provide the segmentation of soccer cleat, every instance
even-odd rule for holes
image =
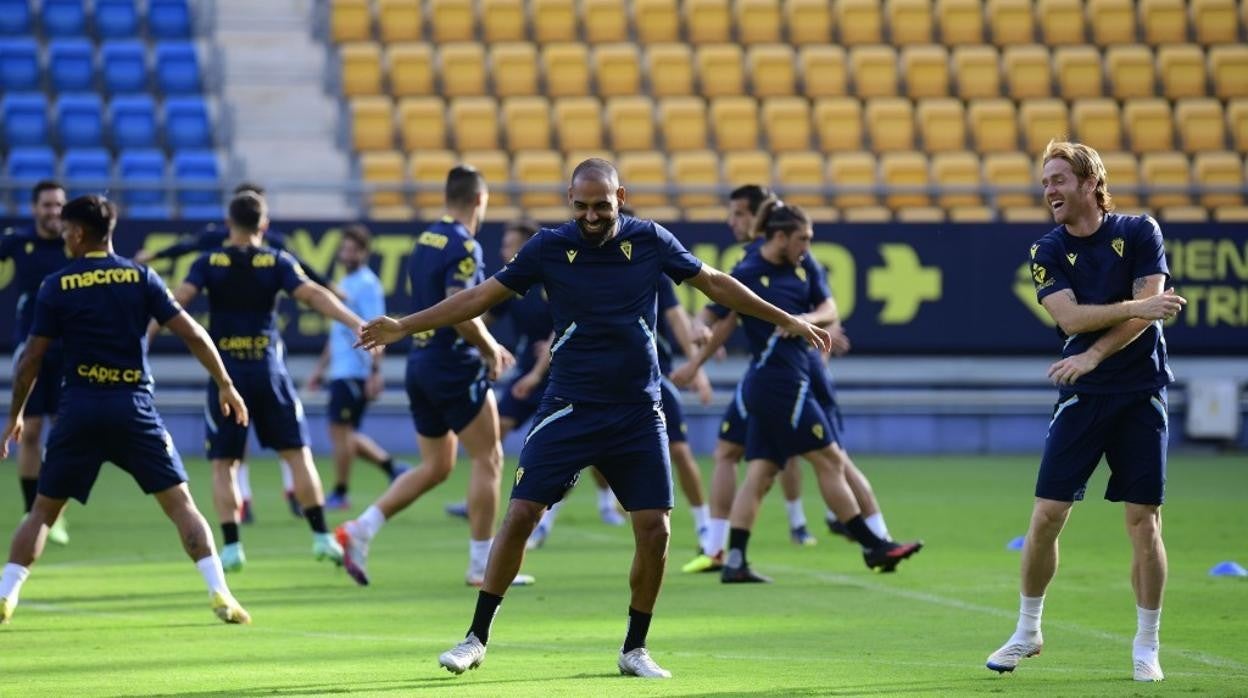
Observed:
[[[246,557],[241,543],[232,543],[222,547],[220,551],[220,558],[224,572],[236,572],[241,571],[246,563]]]
[[[743,565],[739,567],[723,567],[721,574],[721,582],[726,584],[737,583],[772,583],[772,579],[766,576],[756,573],[747,565]]]
[[[466,502],[458,502],[445,505],[445,511],[447,515],[459,518],[467,519],[468,515],[468,507]]]
[[[412,469],[413,466],[405,462],[395,462],[392,472],[389,477],[390,484],[392,483],[404,474]]]
[[[350,509],[350,504],[349,497],[345,494],[339,494],[335,492],[330,494],[325,501],[325,509],[332,510],[344,511]]]
[[[921,541],[901,544],[890,541],[881,546],[863,553],[864,561],[869,568],[880,572],[889,573],[894,572],[899,563],[917,553],[922,549],[923,545]]]
[[[600,507],[600,516],[603,523],[610,526],[623,526],[627,521],[625,517],[613,506],[609,507]]]
[[[240,518],[242,524],[249,524],[254,523],[254,517],[252,503],[251,499],[243,499],[239,510]]]
[[[535,577],[527,574],[517,574],[510,586],[516,587],[523,586],[529,586],[535,584]],[[470,572],[465,577],[466,585],[476,588],[482,588],[484,581],[484,574],[477,575]]]
[[[843,537],[848,541],[856,544],[857,542],[844,524],[836,519],[826,518],[825,521],[830,532],[834,535]]]
[[[549,534],[549,529],[540,523],[526,541],[526,550],[534,550],[543,546]]]
[[[351,529],[353,522],[348,522],[335,529],[335,537],[343,552],[342,563],[350,577],[358,584],[366,587],[369,583],[366,567],[369,545],[367,541],[352,534]]]
[[[314,538],[312,551],[314,556],[318,561],[325,560],[329,560],[338,566],[342,566],[344,558],[344,552],[343,548],[335,539],[333,534],[325,533],[315,533]]]
[[[638,647],[626,653],[621,652],[618,661],[618,667],[621,674],[628,676],[635,676],[643,678],[671,678],[672,674],[658,665],[649,654],[647,649],[643,647]]]
[[[62,546],[68,545],[70,538],[67,530],[66,517],[62,514],[49,528],[47,536],[47,541]]]
[[[302,508],[294,492],[289,490],[285,492],[285,497],[290,511],[294,517],[302,519],[303,515]]]
[[[790,536],[792,542],[797,545],[804,546],[815,546],[819,541],[808,531],[806,526],[802,525],[791,529]]]
[[[999,673],[1012,672],[1021,660],[1027,658],[1039,655],[1042,651],[1043,643],[1042,635],[1037,632],[1032,640],[1020,640],[1012,636],[1006,644],[989,656],[986,662],[986,667]]]
[[[1134,659],[1134,668],[1133,677],[1135,681],[1146,682],[1159,682],[1164,680],[1164,675],[1159,664],[1157,657],[1155,655],[1150,658],[1138,657]]]
[[[16,603],[7,598],[0,598],[0,624],[5,624],[9,623],[15,610]]]
[[[230,595],[217,592],[210,595],[211,605],[213,611],[220,620],[228,624],[251,624],[251,618],[248,612]]]
[[[469,633],[463,640],[454,647],[440,655],[438,664],[455,674],[461,674],[468,670],[477,668],[483,661],[486,651],[486,647],[473,633]]]
[[[709,556],[705,554],[700,554],[681,568],[682,573],[691,573],[714,572],[719,571],[723,569],[723,552],[721,551],[714,556]]]

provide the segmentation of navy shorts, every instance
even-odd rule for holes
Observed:
[[[52,416],[57,414],[62,391],[63,373],[63,354],[58,343],[44,355],[36,382],[30,393],[23,413],[23,417],[35,417]],[[14,369],[21,358],[22,346],[14,352]]]
[[[719,440],[743,446],[746,442],[748,433],[748,411],[745,405],[743,394],[744,377],[734,392],[733,398],[725,411],[720,427]]]
[[[367,401],[365,393],[365,380],[349,378],[347,379],[336,379],[330,382],[329,387],[330,397],[329,401],[328,414],[329,421],[334,424],[350,425],[358,430],[367,407]]]
[[[518,426],[523,424],[533,416],[539,407],[546,388],[546,382],[541,383],[525,400],[517,398],[510,392],[514,381],[499,389],[498,410],[500,418],[509,418]]]
[[[682,402],[678,388],[666,378],[662,378],[661,383],[662,406],[667,428],[668,442],[675,443],[686,442],[688,427],[684,415]]]
[[[435,438],[446,435],[448,431],[459,432],[466,428],[477,416],[486,402],[491,386],[484,364],[475,361],[475,365],[441,366],[431,362],[409,362],[406,371],[406,388],[415,429],[422,437]]]
[[[236,371],[231,374],[236,387],[248,409],[251,424],[262,447],[278,451],[302,448],[310,442],[302,404],[290,376],[284,372],[260,371]],[[207,455],[211,459],[242,459],[246,452],[248,428],[237,424],[232,416],[226,417],[220,412],[218,387],[213,381],[208,388],[205,415]]]
[[[764,373],[755,373],[747,380],[743,392],[746,406],[749,413],[745,455],[747,460],[766,459],[781,467],[792,457],[820,449],[837,442],[839,438],[832,421],[812,392],[809,380],[785,376],[777,377]]]
[[[543,400],[521,451],[511,498],[537,502],[549,506],[559,501],[576,482],[581,469],[595,465],[604,476],[626,511],[672,508],[673,498],[667,430],[660,403],[613,404],[609,403],[572,403],[549,396]]]
[[[1158,506],[1164,499],[1168,434],[1166,389],[1159,390],[1120,394],[1063,394],[1055,406],[1046,441],[1035,492],[1036,497],[1069,502],[1082,500],[1090,477],[1104,455],[1111,472],[1105,495],[1106,500]]]
[[[67,392],[50,434],[39,475],[38,493],[56,499],[75,499],[85,504],[103,463],[108,460],[129,473],[146,494],[158,493],[187,481],[187,476],[180,457],[155,407],[151,394],[145,391],[89,390]]]

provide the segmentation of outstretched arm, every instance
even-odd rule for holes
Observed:
[[[357,331],[363,323],[362,319],[344,305],[336,296],[323,286],[313,282],[305,282],[298,286],[291,295],[297,300],[305,304],[325,316],[338,321]]]
[[[1115,326],[1096,340],[1085,352],[1065,358],[1051,365],[1048,371],[1048,378],[1058,385],[1069,385],[1093,370],[1106,359],[1126,347],[1142,334],[1155,321],[1138,318],[1131,318]],[[1136,279],[1133,284],[1133,297],[1135,301],[1162,296],[1166,278],[1164,274],[1155,274]]]
[[[800,336],[806,339],[820,351],[827,351],[830,339],[827,332],[800,318],[790,315],[759,297],[733,277],[712,268],[708,265],[703,265],[699,273],[689,279],[689,283],[700,290],[711,300],[738,312],[758,318],[775,325],[782,331],[795,336]]]
[[[453,325],[478,317],[492,307],[514,295],[513,291],[494,278],[490,278],[483,283],[453,295],[431,307],[413,314],[397,319],[384,316],[367,322],[360,331],[359,348],[370,349],[393,343],[411,334]]]
[[[50,338],[34,335],[30,335],[26,343],[13,378],[13,390],[8,423],[0,443],[0,458],[7,458],[10,440],[20,439],[23,427],[22,417],[26,403],[35,384],[46,353],[52,341]]]
[[[453,329],[467,342],[478,349],[487,367],[491,380],[496,380],[508,370],[514,363],[514,358],[509,351],[499,344],[487,327],[484,318],[489,316],[487,312],[469,320],[455,324]],[[466,292],[463,288],[447,288],[446,293],[448,298]]]

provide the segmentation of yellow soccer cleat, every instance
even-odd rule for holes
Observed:
[[[709,556],[705,554],[700,554],[681,568],[682,573],[691,573],[714,572],[722,570],[723,566],[723,555],[722,551],[714,556]]]
[[[230,595],[214,592],[211,596],[211,606],[216,616],[222,621],[228,624],[251,624],[251,618],[247,611]]]
[[[0,598],[0,624],[6,624],[10,622],[12,616],[16,606],[17,605],[8,598]]]

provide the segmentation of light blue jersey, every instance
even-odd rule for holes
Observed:
[[[329,380],[348,379],[366,379],[370,375],[372,363],[371,355],[366,351],[353,348],[357,336],[351,329],[339,322],[334,322],[330,331],[330,358],[327,376]],[[346,296],[345,305],[357,315],[366,321],[385,314],[384,292],[379,278],[367,265],[343,277],[338,286]]]

